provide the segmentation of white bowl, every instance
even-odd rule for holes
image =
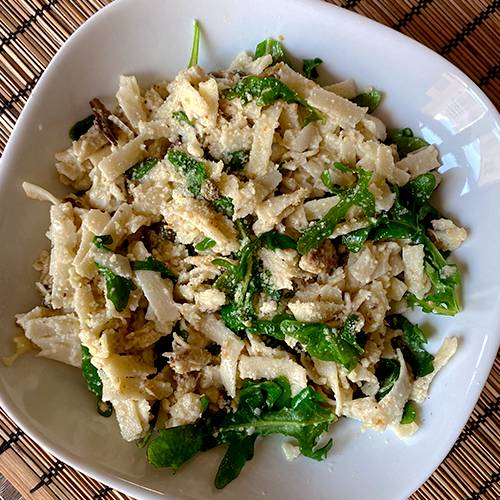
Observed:
[[[357,423],[344,420],[333,427],[334,449],[323,463],[301,458],[291,463],[285,461],[277,438],[262,440],[240,477],[219,493],[212,484],[222,450],[199,455],[174,476],[167,470],[158,470],[147,464],[144,451],[121,440],[115,420],[97,416],[94,402],[77,370],[46,359],[25,356],[11,368],[0,367],[0,404],[25,431],[57,457],[101,481],[136,497],[188,499],[211,497],[249,499],[264,495],[275,500],[293,498],[328,499],[402,499],[422,484],[449,451],[472,410],[491,367],[499,342],[500,272],[498,218],[500,214],[499,123],[497,111],[470,79],[442,58],[412,40],[367,19],[316,0],[256,0],[244,3],[238,0],[117,0],[101,11],[75,33],[51,63],[24,108],[4,155],[0,171],[0,286],[1,352],[7,353],[15,330],[13,314],[27,310],[40,301],[33,286],[36,276],[30,264],[48,243],[44,236],[48,223],[47,206],[26,199],[20,185],[25,179],[60,192],[53,167],[53,153],[68,146],[67,130],[74,122],[88,114],[88,101],[93,97],[113,97],[119,74],[137,74],[142,82],[173,76],[188,63],[194,17],[200,20],[203,29],[200,63],[211,70],[225,67],[240,50],[251,50],[264,37],[284,35],[286,48],[297,58],[321,57],[325,62],[322,72],[339,79],[354,77],[361,88],[370,84],[387,94],[378,115],[395,126],[408,126],[441,149],[444,176],[440,207],[470,229],[470,238],[454,255],[463,272],[463,312],[454,318],[416,315],[423,324],[431,326],[430,350],[434,353],[444,337],[451,334],[461,337],[458,353],[433,382],[431,395],[422,408],[423,426],[413,439],[401,442],[392,434],[361,433]]]

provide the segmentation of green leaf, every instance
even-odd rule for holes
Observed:
[[[195,245],[195,249],[198,251],[202,251],[207,250],[214,247],[216,245],[216,241],[210,238],[206,237],[201,241],[197,244]]]
[[[333,361],[343,365],[350,371],[357,366],[360,356],[358,349],[352,344],[342,337],[337,330],[322,323],[305,323],[297,321],[285,320],[281,323],[280,328],[284,335],[287,335],[295,339],[302,344],[305,349],[311,356],[324,361]]]
[[[229,446],[219,466],[215,479],[215,485],[217,489],[222,489],[237,477],[238,477],[242,469],[247,461],[252,459],[254,454],[254,445],[257,438],[256,434],[244,437],[241,439],[230,442]]]
[[[393,315],[386,318],[389,326],[393,329],[397,329],[402,331],[402,335],[393,339],[393,344],[401,349],[405,358],[412,368],[413,373],[416,378],[425,376],[434,371],[433,362],[434,356],[426,351],[424,347],[427,342],[427,340],[423,332],[418,326],[413,324],[402,315]]]
[[[161,261],[157,260],[150,256],[148,256],[145,260],[137,261],[132,261],[132,269],[135,271],[151,271],[160,273],[161,277],[164,279],[169,279],[175,283],[177,278],[173,272]]]
[[[362,247],[368,238],[370,231],[371,227],[365,227],[351,232],[342,236],[342,242],[350,252],[357,253]]]
[[[237,411],[233,413],[228,413],[219,426],[219,439],[223,442],[229,442],[246,437],[249,430],[258,435],[281,434],[296,438],[302,455],[318,460],[323,460],[332,445],[332,440],[320,448],[315,448],[321,435],[328,430],[329,425],[336,419],[331,410],[323,407],[324,398],[317,393],[312,388],[308,387],[299,392],[285,407],[276,410],[276,404],[281,400],[273,394],[272,402],[273,406],[269,408],[269,400],[265,395],[253,394],[251,398],[241,401]],[[259,400],[263,402],[259,405],[255,405]],[[256,412],[255,408],[259,408],[261,412]],[[279,384],[284,384],[283,379]],[[272,382],[276,385],[276,380]],[[287,380],[285,385],[289,385]]]
[[[362,169],[357,169],[356,173],[359,179],[353,187],[345,189],[339,196],[339,202],[329,210],[323,218],[317,221],[304,232],[297,242],[297,249],[300,255],[304,255],[314,248],[320,246],[333,232],[335,228],[346,216],[351,207],[357,205],[362,209],[367,217],[372,217],[375,212],[375,198],[368,188],[373,173]]]
[[[231,198],[227,197],[222,197],[212,201],[212,205],[216,211],[223,214],[230,218],[234,216],[234,206]]]
[[[236,333],[242,332],[246,330],[247,326],[245,319],[241,312],[240,307],[233,303],[229,303],[222,306],[219,311],[221,317],[226,327],[232,331]]]
[[[238,476],[246,461],[252,458],[255,437],[275,434],[281,434],[295,438],[303,455],[322,461],[333,444],[331,438],[322,448],[317,446],[319,439],[336,418],[330,408],[324,406],[325,399],[308,386],[292,398],[289,381],[283,377],[273,380],[265,380],[261,382],[246,382],[240,390],[239,404],[237,409],[206,416],[196,423],[162,430],[159,436],[149,444],[147,452],[148,460],[154,465],[160,467],[170,467],[176,470],[198,452],[226,443],[230,444],[218,471],[215,482],[217,488],[222,488]]]
[[[192,45],[191,56],[188,64],[188,68],[198,64],[199,55],[200,35],[200,26],[198,21],[194,19],[193,26],[193,41]]]
[[[281,325],[283,321],[287,320],[294,321],[293,316],[286,314],[281,315],[276,315],[270,320],[259,320],[253,321],[251,326],[252,327],[248,328],[249,333],[253,333],[258,334],[269,336],[278,340],[285,340],[285,334],[282,330]]]
[[[268,270],[263,270],[253,277],[256,285],[256,289],[265,293],[270,299],[278,302],[281,298],[281,291],[274,288],[272,281],[272,273]]]
[[[283,46],[280,41],[276,40],[272,38],[267,38],[259,43],[256,47],[254,59],[256,59],[268,54],[272,55],[273,64],[280,62],[284,62],[287,64],[289,63]]]
[[[130,293],[131,291],[136,289],[135,284],[129,279],[115,274],[108,268],[97,263],[96,264],[99,274],[104,278],[106,287],[106,296],[113,304],[117,312],[120,312],[127,307]]]
[[[209,404],[209,400],[207,396],[205,395],[203,395],[200,399],[200,410],[202,414],[208,409]]]
[[[113,243],[113,239],[111,235],[108,234],[104,235],[95,235],[92,241],[95,246],[100,249],[111,251],[113,251],[108,247],[105,245],[110,245]]]
[[[403,411],[402,417],[400,423],[400,424],[405,425],[410,424],[416,421],[417,419],[417,408],[416,404],[412,401],[408,401],[405,405]]]
[[[165,429],[161,429],[157,438],[151,441],[147,449],[147,457],[149,462],[156,467],[168,467],[176,471],[187,461],[203,449],[206,430],[203,426],[198,423],[196,424],[191,424]]]
[[[334,185],[332,180],[330,171],[328,169],[326,170],[325,170],[321,173],[320,178],[324,185],[328,190],[332,192],[336,192],[337,191],[335,185]]]
[[[370,233],[370,239],[376,240],[397,239],[409,239],[415,244],[423,244],[425,254],[424,258],[425,270],[432,284],[432,289],[424,298],[419,299],[411,294],[407,296],[408,304],[417,305],[425,312],[451,316],[456,314],[461,310],[458,298],[458,286],[461,280],[459,272],[455,265],[449,264],[427,235],[426,230],[426,224],[436,216],[436,212],[427,200],[435,186],[429,175],[419,177],[400,190],[395,186],[392,186],[396,193],[396,199],[392,208],[388,213],[380,217],[374,228]]]
[[[375,374],[379,382],[380,386],[379,390],[376,396],[377,401],[379,401],[385,397],[390,391],[399,377],[400,371],[400,364],[397,359],[381,358],[376,367]]]
[[[306,100],[299,96],[295,91],[291,89],[278,79],[274,77],[260,77],[251,75],[242,79],[233,87],[225,91],[224,97],[230,100],[236,98],[240,98],[244,105],[253,100],[260,106],[266,106],[271,104],[280,99],[287,103],[296,103],[304,107],[309,112],[303,121],[303,127],[312,121],[322,120],[322,116],[317,110],[308,104]]]
[[[137,163],[133,166],[128,169],[125,173],[126,177],[132,180],[140,180],[148,174],[157,164],[159,160],[153,157],[149,157],[142,161]]]
[[[97,369],[91,362],[92,357],[88,348],[82,344],[81,346],[82,360],[82,374],[87,384],[88,389],[97,397],[97,409],[98,413],[105,417],[111,416],[113,409],[111,402],[102,402],[102,382]]]
[[[317,69],[317,67],[323,63],[323,60],[319,58],[312,59],[303,59],[303,72],[307,79],[315,80],[319,75]]]
[[[261,235],[262,246],[271,250],[282,249],[296,249],[297,245],[296,241],[291,237],[273,230]]]
[[[228,154],[229,159],[228,164],[232,169],[236,170],[240,170],[245,167],[249,160],[249,151],[241,150],[237,150],[239,151],[234,151]]]
[[[402,192],[407,191],[411,200],[415,207],[421,207],[424,203],[428,201],[437,186],[436,179],[432,173],[426,173],[428,174],[423,174],[410,181]]]
[[[102,399],[102,382],[97,369],[91,362],[92,357],[88,348],[82,344],[81,346],[82,358],[82,373],[85,380],[86,380],[89,391],[93,393],[98,399]]]
[[[186,187],[195,197],[200,195],[202,186],[207,176],[204,163],[197,160],[181,150],[170,149],[167,154],[168,161],[173,165],[175,169],[183,175],[186,183]]]
[[[356,336],[357,330],[358,316],[355,314],[350,314],[346,319],[341,329],[339,334],[340,338],[352,346],[357,350],[359,354],[363,354],[364,350],[359,344]]]
[[[334,168],[335,168],[340,171],[340,172],[349,174],[353,173],[353,170],[341,162],[335,161],[333,164]]]
[[[429,145],[429,143],[420,137],[415,137],[411,129],[409,128],[403,128],[401,129],[388,129],[386,143],[389,144],[395,144],[397,147],[399,155],[402,158],[406,156],[411,152],[422,148]]]
[[[70,128],[69,132],[69,136],[72,141],[76,141],[91,128],[94,123],[95,118],[93,114],[77,122]]]
[[[180,123],[185,123],[192,127],[194,127],[194,123],[190,120],[189,119],[186,113],[182,110],[179,110],[172,113],[173,118],[179,122]]]
[[[361,107],[368,107],[368,112],[373,113],[379,105],[381,101],[383,96],[381,92],[375,89],[372,89],[367,92],[360,94],[353,99],[354,103]]]

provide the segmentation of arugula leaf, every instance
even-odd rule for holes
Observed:
[[[167,159],[175,168],[178,171],[183,175],[186,182],[186,188],[195,196],[199,196],[201,192],[201,188],[207,176],[204,163],[197,160],[181,150],[170,149],[167,154]]]
[[[452,264],[448,264],[445,259],[429,238],[426,236],[424,246],[426,253],[425,270],[432,284],[432,291],[423,298],[419,299],[412,294],[407,295],[407,300],[410,305],[418,305],[424,312],[429,313],[452,316],[460,312],[461,308],[458,298],[457,288],[461,281],[460,275],[456,266]]]
[[[263,234],[260,236],[263,246],[271,250],[280,249],[296,249],[297,245],[296,241],[291,237],[273,230]]]
[[[208,408],[209,404],[209,400],[207,396],[205,395],[203,395],[200,399],[200,408],[202,415]]]
[[[348,173],[346,174],[353,173],[353,170],[341,162],[335,161],[334,163],[333,161],[333,166],[338,170],[343,173]]]
[[[315,80],[319,75],[317,69],[317,67],[323,63],[323,60],[319,58],[312,59],[303,59],[303,72],[307,79]]]
[[[241,250],[239,263],[235,265],[223,259],[216,259],[211,263],[226,268],[226,272],[219,276],[213,286],[223,291],[233,300],[233,306],[238,309],[241,316],[241,322],[253,317],[252,299],[257,290],[256,277],[253,272],[257,269],[257,264],[256,259],[253,253],[262,243],[257,239],[245,245]]]
[[[228,413],[221,423],[219,429],[221,442],[229,442],[237,438],[246,437],[248,429],[252,429],[256,435],[282,434],[293,437],[297,440],[301,453],[305,456],[318,460],[323,460],[332,445],[332,440],[319,449],[315,449],[320,436],[328,430],[329,424],[333,422],[335,418],[332,412],[322,406],[324,398],[309,387],[305,388],[294,397],[289,400],[289,384],[286,379],[282,378],[249,386],[241,391],[239,409],[234,413]],[[259,415],[254,412],[257,408],[261,410]]]
[[[243,169],[249,160],[249,151],[243,150],[237,150],[239,151],[234,151],[228,154],[229,159],[228,164],[232,169],[239,170]]]
[[[106,296],[113,304],[117,312],[121,312],[127,306],[129,298],[130,292],[138,287],[129,279],[115,274],[108,268],[97,263],[96,264],[99,274],[104,278],[106,287]]]
[[[357,350],[359,354],[363,354],[364,350],[359,344],[356,336],[357,332],[357,324],[359,317],[355,314],[350,314],[346,319],[340,331],[339,335],[341,339],[342,339],[352,346]]]
[[[108,247],[105,245],[109,245],[113,243],[113,239],[111,235],[107,234],[105,235],[95,235],[92,241],[95,246],[100,249],[111,251],[113,251]]]
[[[370,239],[376,240],[395,239],[409,239],[415,244],[423,244],[425,255],[425,270],[432,284],[432,291],[421,300],[409,293],[408,299],[409,305],[419,305],[424,312],[446,315],[454,315],[460,311],[457,288],[461,280],[459,272],[455,265],[449,264],[426,233],[426,224],[435,217],[437,213],[427,200],[436,186],[432,174],[425,174],[418,177],[409,183],[400,191],[396,186],[392,186],[396,193],[396,199],[392,208],[384,217],[380,217],[378,222],[370,234]]]
[[[304,107],[308,112],[303,122],[304,126],[313,121],[321,120],[323,118],[318,111],[310,105],[304,99],[278,79],[274,77],[260,77],[251,75],[242,79],[235,85],[225,91],[224,97],[230,100],[236,98],[240,98],[243,104],[245,104],[253,100],[260,106],[266,106],[271,104],[280,99],[287,103],[296,103]]]
[[[330,171],[327,169],[321,173],[320,178],[322,182],[327,189],[333,193],[339,192],[338,191],[332,180]]]
[[[371,229],[370,225],[369,227],[361,228],[350,233],[346,234],[342,236],[342,242],[350,252],[357,253],[362,247],[368,238]]]
[[[393,315],[386,318],[388,325],[393,329],[397,329],[402,330],[402,335],[393,339],[393,345],[401,349],[405,358],[411,366],[413,373],[416,378],[422,377],[434,371],[433,361],[434,356],[426,351],[424,347],[427,342],[427,340],[423,332],[418,326],[413,324],[402,315]]]
[[[203,450],[205,440],[209,429],[204,427],[202,421],[195,424],[191,424],[164,429],[160,429],[158,437],[150,442],[147,449],[147,457],[149,462],[156,467],[168,467],[176,471],[188,460],[199,452]]]
[[[254,454],[254,445],[257,438],[256,433],[230,442],[229,446],[219,466],[215,479],[215,485],[217,489],[222,489],[237,477],[238,477],[246,462],[252,459]]]
[[[270,320],[259,320],[253,321],[251,327],[248,328],[248,332],[258,334],[269,336],[276,339],[281,341],[285,339],[285,334],[282,330],[281,325],[283,321],[287,320],[294,321],[294,317],[288,314],[282,314],[280,315],[276,315]]]
[[[133,166],[128,169],[125,173],[126,177],[132,180],[140,180],[150,172],[157,164],[159,160],[154,157],[149,157],[142,161],[137,163]]]
[[[224,305],[220,308],[219,313],[226,327],[236,333],[244,332],[247,327],[247,323],[245,322],[245,318],[241,311],[239,306],[233,303],[229,303]]]
[[[415,137],[412,130],[409,128],[395,129],[388,129],[386,143],[389,144],[395,144],[397,147],[399,155],[402,158],[408,155],[408,153],[429,145],[429,143],[420,137]]]
[[[403,191],[403,196],[406,189],[409,196],[409,203],[413,203],[414,208],[423,206],[429,199],[437,186],[436,179],[432,173],[429,173],[420,175],[408,183]]]
[[[215,482],[216,488],[222,488],[238,476],[245,463],[253,457],[254,439],[260,435],[282,434],[295,438],[303,455],[322,461],[333,444],[331,438],[324,446],[317,448],[318,440],[336,418],[331,410],[323,406],[325,399],[308,386],[292,399],[289,381],[284,378],[260,382],[248,382],[241,388],[238,409],[208,416],[196,423],[167,429],[160,430],[160,435],[150,443],[147,451],[148,461],[158,467],[170,467],[176,470],[198,452],[226,443],[230,445],[219,467]]]
[[[190,120],[189,119],[186,113],[182,110],[179,110],[172,113],[173,118],[179,122],[180,123],[185,123],[192,127],[194,127],[194,123]]]
[[[195,249],[199,251],[203,251],[212,248],[216,245],[216,241],[212,239],[207,237],[208,238],[205,238],[197,244],[195,245]]]
[[[132,269],[135,271],[152,271],[160,273],[161,277],[164,279],[170,279],[174,284],[177,280],[177,278],[173,272],[161,261],[157,260],[150,256],[148,256],[145,260],[133,261],[132,264]]]
[[[280,328],[284,335],[287,335],[295,339],[302,344],[305,349],[311,356],[324,361],[334,361],[345,366],[349,371],[357,366],[360,357],[357,344],[355,346],[340,335],[336,329],[322,323],[305,323],[297,321],[285,320],[280,323]]]
[[[321,243],[331,235],[338,223],[344,219],[351,207],[356,205],[361,207],[367,217],[372,217],[375,212],[375,202],[374,195],[367,189],[373,173],[359,168],[354,172],[356,172],[358,179],[357,183],[352,187],[346,189],[339,195],[340,199],[338,203],[329,210],[323,218],[317,221],[304,232],[297,242],[297,249],[300,255],[306,254],[311,250],[321,245]]]
[[[404,407],[402,417],[400,423],[400,424],[404,425],[414,423],[417,419],[417,409],[416,404],[412,401],[407,401],[407,402]]]
[[[76,141],[91,128],[94,123],[95,118],[93,114],[77,122],[70,128],[69,132],[69,136],[72,141]]]
[[[376,395],[377,402],[385,397],[390,391],[399,377],[400,371],[400,364],[397,359],[381,358],[377,364],[375,371],[375,374],[379,382],[380,386],[379,390]]]
[[[267,38],[259,43],[256,47],[255,51],[254,60],[268,54],[272,55],[273,64],[280,62],[284,62],[289,65],[289,62],[286,53],[283,46],[280,41],[272,38]]]
[[[381,101],[383,96],[381,92],[375,89],[370,90],[360,94],[353,99],[354,103],[361,107],[368,107],[368,112],[373,113],[379,105]]]
[[[200,26],[198,21],[194,19],[193,26],[193,41],[192,45],[191,56],[188,64],[188,68],[198,64],[199,53],[200,37]]]
[[[102,401],[102,382],[97,369],[91,362],[92,357],[88,348],[82,344],[81,346],[82,360],[82,374],[87,383],[88,390],[97,397],[97,410],[102,416],[109,417],[112,413],[113,408],[111,403]]]
[[[89,391],[93,393],[98,399],[102,399],[102,382],[97,369],[91,362],[92,357],[88,348],[82,344],[81,346],[82,360],[82,373],[85,380],[86,380]]]
[[[222,197],[212,201],[212,205],[216,211],[225,215],[230,218],[232,218],[234,214],[234,206],[231,198],[227,197]]]

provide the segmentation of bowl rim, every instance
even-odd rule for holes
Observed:
[[[17,410],[6,395],[0,391],[0,407],[26,434],[53,456],[92,478],[119,491],[140,498],[169,498],[168,492],[159,492],[146,486],[136,484],[108,471],[101,471],[74,453],[69,453],[59,445],[45,438],[43,434],[32,428],[22,415],[17,415]],[[338,6],[330,4],[322,0],[286,0],[296,4],[323,10],[327,16],[356,20],[379,34],[392,37],[412,50],[417,51],[424,57],[452,69],[485,104],[488,112],[500,123],[500,116],[496,108],[486,94],[461,70],[442,56],[421,43],[406,35],[365,16]],[[15,156],[15,139],[25,125],[32,104],[43,90],[51,70],[72,46],[78,43],[78,39],[91,23],[106,16],[113,16],[114,12],[128,7],[135,0],[114,0],[95,13],[77,28],[64,43],[51,60],[28,98],[10,135],[0,161],[0,184],[6,182],[7,172],[1,165],[11,162],[11,157]],[[433,456],[429,461],[431,465],[424,468],[417,474],[406,489],[406,496],[417,490],[435,471],[450,451],[468,420],[479,398],[488,378],[497,353],[492,349],[489,357],[485,360],[489,370],[483,370],[475,388],[474,397],[470,399],[460,424],[443,445],[443,452]],[[497,333],[497,344],[500,344],[500,328]]]

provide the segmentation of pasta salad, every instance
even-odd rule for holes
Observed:
[[[457,350],[457,337],[445,338],[435,356],[427,352],[424,332],[403,315],[412,307],[433,314],[455,315],[460,309],[457,292],[460,280],[459,269],[446,258],[467,239],[467,231],[439,213],[428,200],[440,183],[438,150],[407,128],[390,129],[373,114],[384,95],[373,87],[360,94],[351,79],[321,87],[316,81],[322,59],[303,60],[302,72],[292,68],[281,41],[269,38],[258,44],[254,54],[240,53],[225,71],[207,72],[198,65],[199,26],[197,22],[190,65],[172,80],[141,88],[135,76],[120,76],[115,105],[109,110],[98,97],[90,102],[92,114],[70,128],[71,147],[55,155],[60,181],[73,191],[61,200],[39,186],[27,182],[22,185],[30,198],[50,201],[49,251],[44,250],[35,264],[43,304],[16,318],[24,333],[15,337],[17,355],[30,350],[80,369],[103,417],[115,416],[123,438],[145,448],[148,461],[155,466],[177,469],[197,453],[221,445],[228,446],[214,481],[218,489],[229,484],[253,456],[256,438],[273,434],[287,435],[282,447],[288,460],[301,455],[323,461],[333,444],[323,437],[339,417],[358,419],[363,427],[381,431],[390,428],[404,439],[418,430],[418,405],[426,399],[431,381]]]

